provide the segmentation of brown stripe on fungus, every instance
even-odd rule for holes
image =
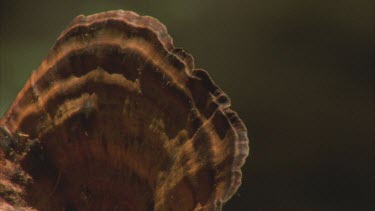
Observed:
[[[236,113],[230,109],[231,103],[229,98],[212,80],[205,70],[194,69],[194,58],[183,49],[175,48],[165,26],[154,18],[120,10],[96,14],[91,16],[79,16],[62,33],[49,53],[29,79],[8,110],[0,120],[0,209],[31,210],[174,210],[221,210],[223,204],[231,198],[241,184],[241,170],[249,151],[246,127]]]

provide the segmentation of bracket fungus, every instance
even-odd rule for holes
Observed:
[[[212,80],[205,70],[194,69],[193,57],[185,51],[175,47],[164,25],[154,18],[126,11],[110,11],[89,16],[78,16],[59,37],[51,50],[39,67],[30,77],[8,110],[0,120],[0,210],[183,210],[221,210],[224,203],[231,198],[241,184],[241,170],[249,151],[246,127],[236,113],[230,109],[230,99]]]

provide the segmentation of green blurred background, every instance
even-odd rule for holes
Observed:
[[[303,210],[314,211],[374,210],[374,81],[374,1],[323,1],[277,0],[261,1],[187,0],[183,1],[169,0],[160,1],[150,0],[123,1],[119,0],[84,1],[70,0],[59,1],[43,0],[0,0],[0,115],[5,111],[32,72],[47,53],[59,34],[76,15],[81,14],[87,15],[114,9],[132,10],[144,15],[154,16],[167,26],[176,46],[186,48],[195,58],[196,66],[206,69],[221,88],[232,98],[233,106],[247,125],[251,142],[251,155],[244,166],[243,185],[223,210]]]

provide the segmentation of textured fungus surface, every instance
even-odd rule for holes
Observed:
[[[230,99],[214,83],[204,70],[194,69],[193,58],[183,50],[175,48],[164,26],[154,18],[123,11],[112,11],[85,17],[79,15],[60,36],[51,50],[40,66],[30,77],[10,108],[0,120],[0,210],[190,210],[221,210],[222,206],[237,190],[241,183],[241,168],[248,154],[248,142],[246,128],[235,112],[230,109]]]

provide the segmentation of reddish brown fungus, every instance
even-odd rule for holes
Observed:
[[[231,198],[241,184],[241,169],[248,154],[248,142],[246,129],[242,121],[230,107],[230,100],[211,79],[205,70],[194,69],[193,57],[181,49],[175,48],[165,26],[152,17],[140,16],[132,12],[111,11],[86,17],[79,15],[57,40],[51,51],[38,68],[30,77],[8,110],[0,120],[0,210],[23,210],[221,210],[222,205]]]

